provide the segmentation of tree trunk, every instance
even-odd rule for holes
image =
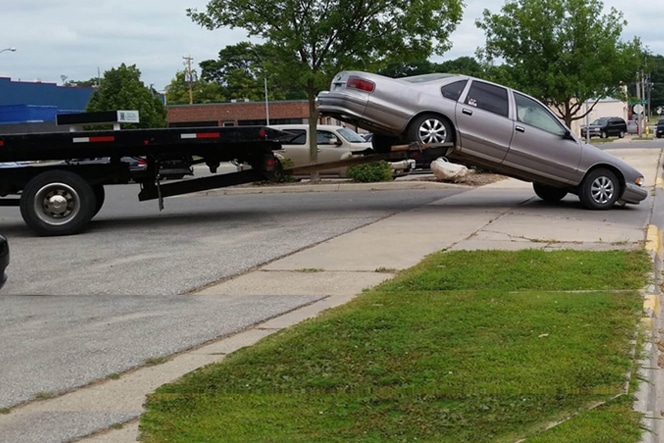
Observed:
[[[311,163],[318,163],[317,135],[318,113],[316,106],[316,98],[313,78],[307,79],[307,92],[309,108],[309,130],[310,138],[309,136],[310,159]],[[320,183],[320,176],[318,171],[313,171],[310,178],[312,183]]]

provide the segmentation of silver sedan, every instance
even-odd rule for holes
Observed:
[[[502,85],[463,75],[435,73],[396,79],[362,71],[342,71],[335,76],[328,91],[322,91],[317,98],[320,113],[368,130],[374,134],[372,141],[374,149],[381,152],[388,151],[392,145],[414,142],[433,147],[435,153],[468,166],[475,166],[533,183],[534,192],[543,200],[553,202],[560,200],[569,193],[577,194],[583,206],[592,209],[609,209],[617,203],[637,204],[647,198],[647,191],[642,186],[644,179],[642,174],[624,161],[576,138],[566,126],[542,103],[530,96]]]

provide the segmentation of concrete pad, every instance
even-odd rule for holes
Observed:
[[[374,286],[391,277],[390,273],[375,272],[374,268],[367,272],[360,269],[352,269],[348,272],[339,272],[324,266],[318,261],[310,261],[294,259],[295,265],[290,268],[280,268],[269,265],[260,270],[251,272],[199,291],[194,295],[223,295],[234,296],[238,294],[249,295],[264,295],[268,290],[271,295],[292,295],[292,296],[317,294],[320,298],[333,295],[357,294],[363,290]],[[303,251],[292,257],[298,256],[307,251]],[[282,270],[286,272],[271,272],[276,270]]]

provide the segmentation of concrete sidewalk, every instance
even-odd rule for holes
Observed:
[[[569,211],[550,205],[539,205],[530,185],[510,178],[453,196],[413,210],[395,215],[275,261],[243,275],[211,286],[194,293],[225,297],[273,294],[304,295],[321,295],[321,300],[256,325],[240,333],[176,356],[159,365],[137,369],[112,380],[105,380],[56,398],[28,403],[0,417],[3,438],[16,443],[23,442],[58,443],[67,441],[129,443],[137,440],[138,422],[145,396],[160,386],[202,366],[219,361],[233,351],[253,344],[276,331],[293,325],[326,309],[346,303],[363,290],[392,277],[395,272],[416,265],[428,254],[442,250],[504,249],[513,250],[526,248],[555,249],[569,248],[602,250],[620,248],[633,249],[642,248],[649,237],[654,257],[659,255],[661,241],[658,228],[651,223],[655,197],[644,201],[638,210],[586,211],[578,208],[576,196],[567,196]],[[619,151],[622,157],[646,174],[648,185],[654,189],[659,169],[659,150],[630,150]],[[441,186],[437,183],[405,180],[385,184],[412,189],[424,186]],[[656,322],[659,312],[659,294],[650,287],[652,306],[650,315]],[[312,192],[323,189],[318,184],[314,187],[300,186],[298,192]],[[347,183],[335,183],[332,190],[343,190]],[[246,192],[238,188],[218,191],[223,193]],[[634,223],[633,217],[637,212],[642,219],[642,223]],[[281,190],[262,188],[259,192],[285,192]],[[368,184],[370,190],[384,185]],[[654,404],[645,404],[643,410],[649,410]],[[652,397],[652,391],[643,395]]]

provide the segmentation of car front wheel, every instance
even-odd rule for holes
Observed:
[[[604,138],[603,139],[608,137],[607,133],[604,131],[603,130],[600,134],[600,138]]]
[[[618,136],[620,137],[618,138],[624,138],[625,134],[625,132],[624,131],[620,131]]]
[[[590,209],[601,210],[610,209],[616,202],[620,195],[620,184],[616,174],[607,169],[601,168],[589,172],[581,184],[579,191],[579,198],[584,207]]]
[[[425,114],[413,120],[407,130],[406,135],[409,142],[417,142],[425,144],[434,143],[444,143],[453,141],[454,137],[452,125],[449,121],[441,116],[433,114]]]
[[[564,189],[545,185],[537,183],[533,183],[533,187],[534,191],[539,198],[546,202],[557,202],[561,200],[566,196],[568,192]]]

